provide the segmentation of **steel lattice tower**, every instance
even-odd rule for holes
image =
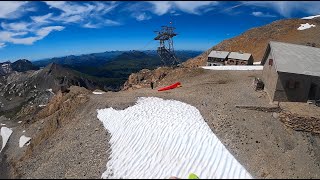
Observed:
[[[173,37],[177,35],[178,34],[174,32],[175,28],[171,26],[162,26],[162,29],[159,31],[154,31],[158,34],[157,35],[154,39],[155,40],[159,40],[160,42],[160,44],[158,48],[157,47],[157,52],[165,66],[175,66],[179,64],[180,63],[175,54],[173,44]],[[170,24],[172,24],[171,21]]]

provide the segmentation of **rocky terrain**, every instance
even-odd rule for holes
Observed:
[[[319,178],[320,166],[319,161],[320,139],[318,135],[307,131],[297,131],[283,123],[281,119],[284,113],[297,113],[293,117],[307,117],[303,110],[317,108],[310,104],[299,106],[302,110],[296,112],[294,107],[286,104],[280,104],[280,107],[269,103],[266,93],[262,91],[255,91],[252,85],[253,79],[261,76],[261,71],[252,71],[248,72],[240,71],[214,71],[195,68],[190,68],[188,72],[181,72],[176,76],[168,74],[165,80],[161,82],[165,85],[178,80],[182,83],[182,87],[169,91],[159,92],[155,89],[142,87],[138,89],[134,88],[118,92],[107,92],[103,94],[95,94],[83,88],[71,86],[69,93],[57,92],[56,96],[44,107],[34,115],[32,120],[24,120],[22,124],[13,126],[15,132],[10,139],[5,153],[10,166],[10,177],[31,178],[99,178],[106,169],[105,165],[108,157],[108,143],[109,136],[97,117],[97,109],[112,107],[116,109],[123,109],[133,105],[138,97],[149,96],[160,97],[166,99],[173,99],[190,104],[198,109],[212,130],[246,169],[256,178]],[[24,130],[25,134],[32,137],[31,145],[21,148],[16,147],[18,140]],[[27,113],[22,116],[28,117]]]
[[[16,70],[18,69],[23,72],[18,72],[14,70],[8,74],[4,76],[0,76],[0,110],[1,114],[9,118],[13,117],[21,108],[26,107],[34,109],[38,109],[47,104],[51,97],[62,88],[66,88],[72,85],[76,85],[82,87],[92,90],[99,88],[104,89],[104,83],[100,79],[88,76],[72,70],[53,63],[40,70],[31,70],[25,71],[27,67],[33,68],[33,65],[25,67],[20,65],[18,60],[18,63],[13,63],[12,65]]]
[[[9,62],[2,62],[4,63],[0,63],[0,76],[3,76],[9,74],[13,71],[11,65],[11,63]]]
[[[31,70],[38,70],[39,68],[35,66],[29,61],[25,59],[21,59],[14,62],[13,63],[9,62],[0,63],[0,76],[2,76],[10,74],[14,71],[19,72],[23,72]]]

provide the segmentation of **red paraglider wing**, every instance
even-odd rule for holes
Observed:
[[[173,89],[179,87],[177,86],[181,86],[181,83],[179,82],[176,83],[171,85],[158,89],[158,91],[163,91]]]

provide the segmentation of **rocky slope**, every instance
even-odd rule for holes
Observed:
[[[202,54],[184,63],[184,66],[191,67],[200,66],[205,65],[208,55],[212,50],[235,51],[240,51],[252,54],[255,61],[257,62],[261,61],[268,43],[270,40],[290,43],[318,47],[320,48],[320,39],[314,37],[320,37],[320,18],[315,18],[313,19],[291,19],[279,20],[271,23],[264,26],[259,27],[250,29],[240,35],[230,39],[225,40],[218,44],[214,46]],[[313,24],[317,26],[304,30],[297,30],[301,25],[306,23]]]
[[[9,62],[0,63],[0,76],[2,76],[10,74],[14,71],[19,72],[25,72],[31,70],[38,70],[39,68],[35,66],[28,60],[24,59],[21,59],[14,62],[13,63]]]
[[[97,95],[83,88],[77,87],[71,87],[68,93],[57,92],[55,97],[29,121],[25,117],[23,122],[16,127],[7,147],[6,153],[8,162],[12,165],[12,178],[99,178],[105,170],[111,148],[108,144],[110,136],[97,118],[97,109],[109,107],[120,110],[135,105],[137,97],[159,97],[165,99],[175,99],[189,104],[197,108],[209,126],[228,149],[247,170],[256,178],[320,178],[319,151],[320,137],[307,132],[299,132],[286,127],[280,120],[281,114],[266,110],[274,108],[269,102],[266,92],[256,91],[252,88],[252,80],[256,77],[261,77],[261,72],[249,71],[225,71],[221,72],[206,70],[199,68],[179,68],[166,75],[161,83],[167,83],[171,81],[181,81],[182,87],[174,90],[162,92],[146,88],[117,92],[107,92],[103,94]],[[19,137],[23,134],[24,129],[27,137],[32,137],[30,145],[22,148],[18,148]],[[306,104],[303,109],[293,106],[303,112],[313,105]],[[254,109],[249,109],[238,108],[240,104],[243,107],[259,107]],[[145,71],[146,76],[150,72]]]
[[[9,74],[13,71],[11,65],[11,63],[9,62],[2,62],[4,63],[0,63],[0,76],[3,76]]]
[[[24,72],[20,72],[14,71],[9,74],[5,76],[0,76],[0,113],[5,116],[10,117],[13,115],[23,107],[26,106],[32,106],[37,107],[45,105],[49,101],[52,96],[62,88],[65,89],[73,85],[84,87],[88,89],[93,90],[97,88],[103,88],[104,84],[100,80],[72,70],[53,63],[46,67],[37,71],[33,70],[28,71]],[[21,67],[20,70],[24,70],[24,67]]]

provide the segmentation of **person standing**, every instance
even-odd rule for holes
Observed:
[[[150,84],[151,88],[152,90],[154,86],[154,85],[153,81],[152,80]]]

